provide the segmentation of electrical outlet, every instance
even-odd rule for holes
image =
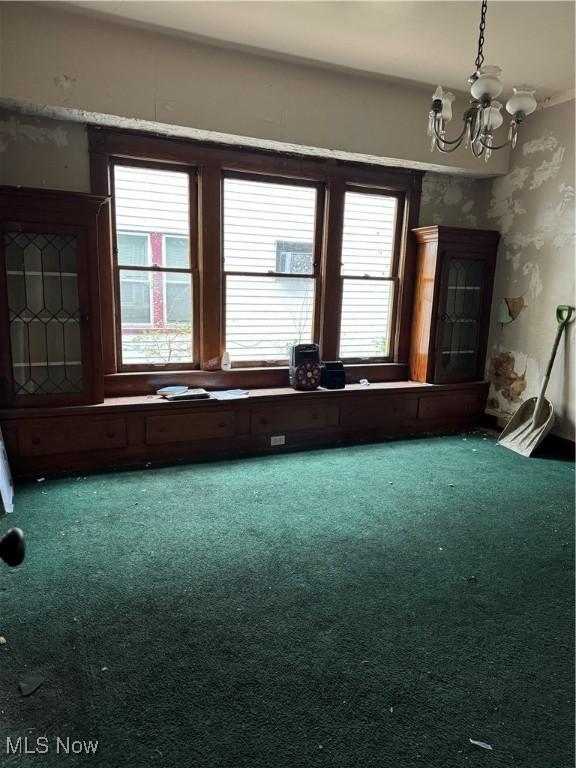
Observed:
[[[284,445],[285,443],[285,435],[278,435],[276,436],[271,436],[270,440],[270,444],[271,446],[275,446]]]

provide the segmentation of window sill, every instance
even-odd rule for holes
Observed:
[[[208,371],[204,370],[128,372],[109,374],[104,377],[104,385],[105,397],[154,394],[159,388],[172,384],[180,384],[192,387],[203,387],[210,390],[243,388],[248,390],[289,386],[288,367],[246,368],[234,368],[228,371]],[[374,382],[383,382],[402,381],[408,379],[408,365],[404,363],[376,363],[374,364],[361,364],[345,365],[347,384],[357,383],[362,377]]]

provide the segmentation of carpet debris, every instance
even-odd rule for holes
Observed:
[[[493,748],[490,744],[480,741],[474,740],[470,738],[469,737],[469,742],[472,744],[488,750],[493,750]]]
[[[45,477],[41,477],[36,479],[36,482],[40,483],[45,481],[46,478]]]
[[[31,674],[27,675],[19,682],[18,687],[21,694],[24,697],[32,695],[43,683],[45,679],[42,676]]]
[[[8,645],[7,644],[7,640],[4,636],[0,636],[0,646]]]
[[[471,576],[467,577],[467,581],[470,582],[477,582],[477,577],[473,575],[474,576]]]

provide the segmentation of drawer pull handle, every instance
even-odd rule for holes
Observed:
[[[314,413],[312,415],[312,419],[314,420],[318,420],[319,417],[318,414]]]
[[[267,424],[267,420],[265,418],[261,418],[260,421],[260,422],[262,425],[266,425]]]
[[[33,437],[31,441],[33,445],[39,445],[41,441],[40,438],[36,437]]]
[[[109,431],[106,433],[106,437],[110,439],[115,437],[115,432],[111,431]]]
[[[218,422],[218,427],[220,428],[224,428],[226,427],[226,423],[224,422],[220,422],[219,424]]]

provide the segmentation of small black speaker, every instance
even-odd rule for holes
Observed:
[[[327,389],[338,389],[345,388],[345,373],[342,361],[324,361],[321,365],[321,377],[320,386],[321,386]]]
[[[319,346],[316,344],[301,344],[292,346],[290,354],[289,377],[290,385],[297,390],[312,390],[317,388],[320,384],[321,372],[319,354]]]

